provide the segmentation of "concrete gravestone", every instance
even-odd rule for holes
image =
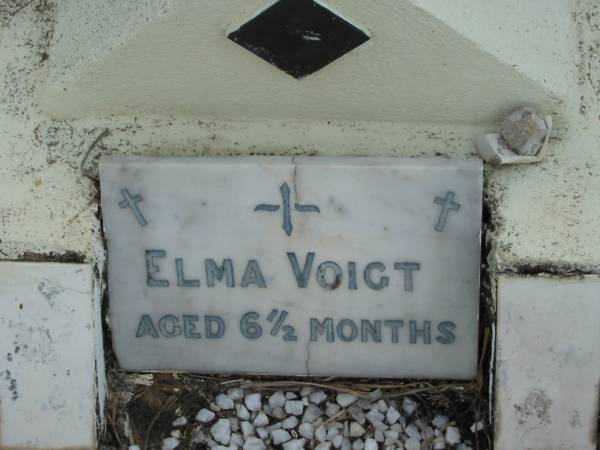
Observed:
[[[0,270],[0,449],[96,449],[96,421],[97,401],[102,398],[102,387],[96,384],[98,361],[103,361],[96,339],[96,312],[92,297],[92,266],[84,264],[1,262]]]
[[[293,375],[449,378],[465,379],[475,376],[477,359],[482,168],[480,161],[419,160],[356,158],[123,158],[104,161],[101,168],[102,201],[109,256],[109,289],[113,344],[121,366],[129,370],[175,370]]]

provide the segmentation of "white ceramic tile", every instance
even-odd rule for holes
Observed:
[[[101,171],[103,212],[109,253],[109,295],[114,349],[123,368],[133,370],[179,370],[306,375],[469,378],[475,374],[477,348],[482,169],[478,161],[418,160],[355,158],[252,158],[128,159],[105,161]],[[231,260],[233,279],[229,288],[224,277],[210,288],[207,275],[208,258],[221,265],[225,259]],[[305,287],[300,287],[291,265],[297,261],[301,273],[310,252],[316,254]],[[256,261],[265,283],[245,275],[251,261]],[[318,284],[317,269],[329,260],[338,265],[326,264],[326,281]],[[220,324],[225,328],[221,338],[207,336],[207,319],[216,335]],[[372,262],[370,273],[374,289],[367,286],[363,271]],[[446,195],[454,208],[441,213]],[[337,266],[342,271],[339,284],[332,283]],[[352,263],[356,266],[356,287],[350,274]],[[263,329],[259,337],[252,325],[256,320]],[[290,205],[289,222],[285,221],[287,195]],[[179,258],[182,272],[178,283],[177,266]],[[419,264],[412,272],[405,263]],[[248,319],[243,335],[241,320]]]
[[[497,450],[595,450],[600,372],[600,281],[597,277],[573,278],[539,277],[501,277],[498,286],[498,322],[496,378],[496,426],[495,437]]]
[[[91,294],[91,267],[86,265],[43,263],[7,263],[0,263],[0,449],[23,448],[95,448],[96,418],[95,357],[93,310]]]

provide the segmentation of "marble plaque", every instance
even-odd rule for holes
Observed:
[[[102,206],[109,254],[109,290],[113,345],[121,366],[127,370],[173,370],[212,373],[441,378],[466,379],[475,377],[477,360],[482,171],[481,161],[366,158],[125,158],[105,160],[101,167]]]

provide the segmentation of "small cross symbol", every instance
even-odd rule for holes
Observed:
[[[136,203],[143,201],[143,197],[139,194],[132,196],[127,189],[122,189],[121,193],[124,199],[121,201],[119,203],[120,208],[131,208],[138,222],[142,227],[148,224]]]
[[[283,222],[282,227],[288,236],[291,236],[293,228],[291,219],[290,196],[291,191],[287,183],[283,183],[280,187],[280,191],[282,199],[283,209]],[[293,208],[297,211],[302,212],[315,212],[320,213],[320,209],[314,205],[304,205],[295,203]],[[255,207],[254,211],[261,211],[274,212],[280,210],[280,205],[266,204],[260,204]]]
[[[442,232],[445,226],[448,216],[448,215],[451,210],[458,211],[461,205],[455,202],[454,203],[455,193],[449,190],[446,194],[445,198],[437,197],[434,199],[434,203],[438,205],[442,206],[438,220],[434,228],[437,232]]]

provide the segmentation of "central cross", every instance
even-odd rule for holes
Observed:
[[[253,211],[262,211],[273,212],[278,211],[282,206],[283,212],[283,222],[282,227],[288,236],[291,236],[293,228],[291,217],[290,196],[291,191],[287,183],[284,182],[280,187],[280,191],[282,199],[282,205],[264,204],[260,204],[255,207]],[[303,205],[298,203],[294,203],[294,210],[301,212],[315,212],[320,213],[319,207],[314,205]]]

